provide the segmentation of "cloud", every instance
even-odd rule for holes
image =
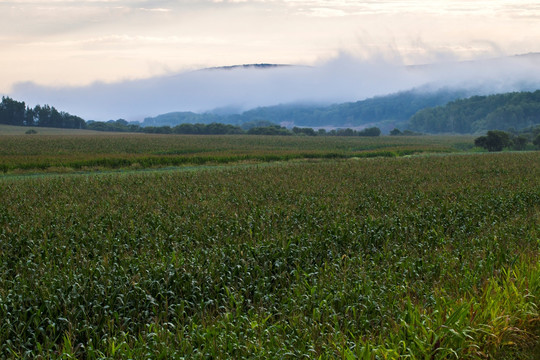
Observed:
[[[166,8],[138,8],[138,10],[150,12],[170,12],[173,10]]]
[[[540,55],[535,55],[470,62],[443,62],[431,65],[408,67],[396,60],[386,60],[382,57],[373,57],[361,60],[347,54],[340,55],[315,66],[284,66],[267,68],[253,67],[240,67],[229,69],[210,69],[173,74],[145,79],[110,83],[95,83],[88,86],[74,87],[54,87],[40,86],[33,83],[18,83],[10,95],[31,104],[49,104],[87,119],[104,120],[120,118],[131,120],[141,120],[145,117],[176,111],[188,111],[203,112],[222,107],[234,107],[244,110],[260,106],[305,102],[326,104],[358,100],[415,88],[437,89],[443,87],[457,87],[473,89],[479,93],[490,93],[540,88]]]
[[[339,17],[348,15],[349,14],[345,11],[340,9],[319,7],[317,8],[313,8],[309,10],[308,14],[309,16],[320,17]]]

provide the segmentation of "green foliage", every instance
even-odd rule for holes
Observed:
[[[254,121],[245,122],[241,124],[241,128],[246,131],[252,128],[257,127],[265,127],[274,126],[278,125],[274,123],[266,120],[252,120]]]
[[[409,126],[412,130],[430,133],[472,133],[489,130],[514,128],[520,129],[540,124],[540,90],[533,92],[510,93],[486,96],[476,96],[451,102],[446,105],[420,110],[409,119]]]
[[[158,172],[0,179],[0,358],[168,359],[173,358],[373,358],[445,359],[526,358],[539,325],[540,272],[539,257],[540,152],[500,154],[340,160],[292,163],[192,172]],[[338,141],[343,146],[358,144],[359,138],[277,137],[276,142]],[[93,144],[97,152],[114,139],[120,142],[121,134]],[[155,147],[137,139],[139,152]],[[146,142],[179,137],[150,135]],[[216,136],[210,144],[224,146]],[[130,142],[121,142],[126,150]]]
[[[533,143],[535,145],[540,149],[540,134],[538,134],[534,140]]]
[[[509,133],[502,131],[497,130],[489,131],[486,136],[482,136],[475,139],[475,146],[482,147],[486,149],[491,152],[500,151],[504,148],[509,146],[511,142]]]
[[[362,130],[358,131],[349,128],[333,130],[324,134],[331,136],[352,136],[373,137],[377,137],[381,134],[381,130],[379,128],[375,127],[369,127],[371,128],[366,128]]]
[[[381,132],[381,130],[377,127],[369,127],[371,128],[366,128],[360,131],[358,131],[358,136],[364,136],[375,137],[380,136]]]
[[[37,131],[35,129],[31,129],[29,130],[28,130],[24,133],[27,134],[37,134]]]
[[[528,138],[522,134],[511,139],[512,149],[517,150],[524,150],[526,147],[528,140]]]
[[[297,135],[304,135],[311,136],[315,136],[322,133],[319,133],[315,132],[315,130],[311,128],[305,128],[293,127],[292,132]]]
[[[129,124],[126,120],[122,119],[116,120],[110,120],[106,122],[90,121],[86,122],[86,128],[89,130],[99,131],[118,132],[139,132],[142,130],[140,126],[136,124]]]
[[[260,127],[256,127],[250,128],[247,132],[247,134],[252,135],[272,135],[274,136],[279,135],[284,136],[293,135],[290,131],[283,127],[278,126],[280,125],[276,125],[274,126]]]
[[[173,128],[171,132],[178,134],[193,134],[204,135],[215,134],[213,135],[222,134],[240,134],[244,133],[243,129],[236,126],[218,123],[211,123],[207,125],[201,124],[181,124]]]
[[[60,112],[53,107],[46,105],[42,106],[38,105],[33,109],[26,107],[24,102],[19,102],[8,97],[2,97],[2,101],[0,104],[0,124],[14,125],[19,126],[32,126],[66,128],[80,129],[85,128],[86,124],[83,119],[65,112]]]
[[[402,132],[399,129],[395,128],[390,132],[391,137],[392,136],[420,136],[424,135],[424,134],[412,131],[407,129]]]
[[[0,104],[0,124],[15,125],[21,126],[25,125],[25,115],[26,107],[24,102],[19,102],[12,99],[8,97],[2,97],[2,101]]]

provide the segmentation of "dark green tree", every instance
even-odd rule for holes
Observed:
[[[539,133],[533,141],[533,143],[539,150],[540,148],[540,135]]]
[[[60,128],[64,127],[63,121],[62,117],[60,113],[56,108],[52,107],[51,108],[51,109],[49,121],[50,122],[48,126],[53,127]]]
[[[520,135],[521,136],[514,137],[511,142],[512,144],[512,148],[515,150],[524,150],[528,141],[528,139],[526,136]]]
[[[0,104],[0,123],[10,125],[24,126],[25,119],[26,107],[24,102],[19,102],[8,97],[2,97],[2,101]]]
[[[255,127],[248,130],[247,134],[254,135],[289,135],[293,134],[290,131],[283,127],[277,126],[270,126],[266,127]]]
[[[487,135],[475,139],[475,146],[482,147],[486,149],[491,152],[502,151],[502,149],[509,146],[511,142],[509,134],[506,132],[498,130],[491,130],[493,131],[488,131]]]
[[[369,127],[371,128],[366,128],[358,132],[359,137],[360,136],[364,136],[375,137],[380,136],[381,132],[381,130],[377,127]]]
[[[305,128],[293,127],[292,132],[297,135],[303,135],[312,136],[316,136],[317,134],[313,128],[303,127]]]
[[[336,135],[339,136],[352,136],[356,135],[356,131],[350,128],[345,128],[347,129],[338,129]]]
[[[34,111],[37,115],[38,122],[37,125],[41,127],[48,127],[52,126],[50,121],[51,115],[51,109],[49,105],[39,106],[41,105],[37,105],[34,109]]]
[[[26,126],[34,126],[35,124],[35,114],[33,109],[29,107],[27,107],[26,110],[24,124]]]

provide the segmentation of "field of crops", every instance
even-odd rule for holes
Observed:
[[[45,135],[94,135],[94,136],[102,134],[102,132],[89,130],[70,129],[60,128],[38,127],[16,126],[10,125],[0,124],[0,136],[9,135],[24,135],[30,130],[34,130],[38,136]]]
[[[4,135],[0,134],[0,177],[2,173],[67,172],[94,171],[110,169],[133,169],[210,164],[227,164],[231,163],[281,161],[295,159],[329,159],[357,157],[392,157],[423,153],[447,153],[473,147],[473,137],[444,137],[440,136],[363,138],[359,137],[238,136],[213,136],[121,134],[60,135]]]
[[[0,161],[6,173],[0,179],[0,358],[120,358],[233,358],[460,359],[538,359],[540,279],[540,152],[491,154],[456,154],[405,157],[397,155],[426,152],[451,153],[473,141],[460,138],[385,138],[219,137],[127,135],[75,136],[2,136],[0,143]],[[145,158],[188,159],[198,155],[207,164],[232,162],[231,166],[206,167],[199,171],[152,170],[36,177],[10,176],[21,171],[52,171],[99,159],[125,159],[118,167],[129,167]],[[266,160],[288,160],[287,156],[298,161],[261,163]],[[362,154],[383,154],[375,158],[362,158]],[[244,160],[256,165],[236,166]]]

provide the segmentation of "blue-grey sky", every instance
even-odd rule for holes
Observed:
[[[145,78],[204,67],[252,63],[279,63],[312,65],[323,63],[344,53],[363,59],[381,57],[406,64],[482,58],[540,51],[540,2],[516,0],[431,0],[427,1],[391,0],[382,1],[312,0],[180,0],[176,1],[160,0],[0,0],[0,93],[9,93],[17,82],[31,82],[46,86],[85,85],[97,82],[111,82]]]

